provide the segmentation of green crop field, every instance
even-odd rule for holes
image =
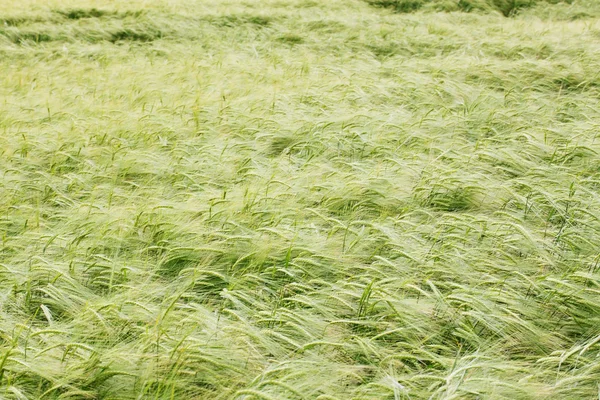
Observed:
[[[599,399],[600,387],[600,0],[324,0],[0,0],[0,399],[360,400],[365,399]]]

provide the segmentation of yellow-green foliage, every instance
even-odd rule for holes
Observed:
[[[403,15],[359,0],[4,0],[0,6],[0,399],[394,399],[597,399],[600,364],[600,134],[600,7],[597,1],[534,5],[507,18],[497,12],[435,12],[435,6]]]

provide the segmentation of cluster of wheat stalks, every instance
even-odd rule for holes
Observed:
[[[182,1],[8,1],[0,9],[0,398],[17,399],[596,399],[600,370],[600,130],[600,5],[593,1],[532,7],[508,18],[499,13],[397,13],[357,0]]]

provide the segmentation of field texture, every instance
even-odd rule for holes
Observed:
[[[598,399],[600,377],[600,1],[409,0],[387,1],[339,0],[117,0],[0,0],[0,399],[211,399],[259,400],[302,399]]]

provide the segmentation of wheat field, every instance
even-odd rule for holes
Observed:
[[[308,0],[0,0],[0,399],[224,399],[247,400],[314,399],[598,399],[600,389],[600,1],[559,2],[492,0],[328,0],[324,2]]]

